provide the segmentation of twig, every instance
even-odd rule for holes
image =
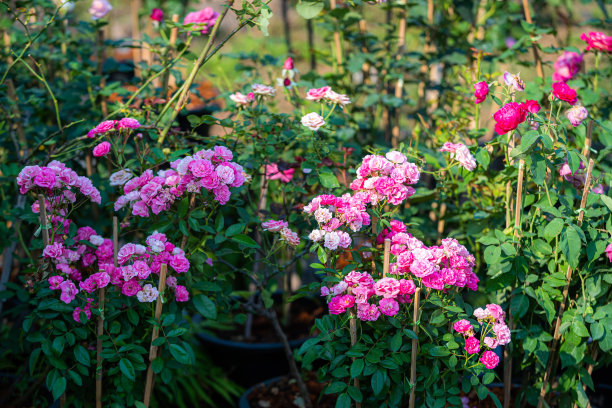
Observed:
[[[383,278],[385,278],[389,272],[390,254],[390,252],[391,240],[387,238],[384,241],[384,247],[383,274]]]
[[[555,326],[553,338],[549,354],[549,358],[547,366],[540,391],[539,401],[537,407],[542,408],[546,394],[546,390],[554,364],[557,345],[561,336],[560,333],[560,327],[563,314],[566,306],[572,275],[572,270],[570,266],[568,266],[566,276],[566,283],[563,291],[561,304],[560,304]],[[593,159],[590,159],[583,191],[578,218],[578,226],[582,225],[587,198],[590,190],[591,179],[594,163]]]
[[[417,354],[418,340],[413,338],[412,341],[411,360],[410,381],[411,385],[411,389],[409,401],[409,408],[415,408],[415,401],[416,377],[416,366]],[[420,296],[421,288],[416,288],[413,299],[413,331],[416,335],[418,332],[418,328]]]
[[[155,316],[156,324],[153,329],[149,357],[149,364],[146,377],[145,392],[143,402],[145,407],[149,407],[155,379],[152,365],[157,355],[158,347],[153,345],[153,342],[158,338],[159,332],[160,319],[163,305],[162,300],[163,292],[165,288],[167,269],[167,264],[162,264],[160,270],[158,289],[158,296],[155,311]]]

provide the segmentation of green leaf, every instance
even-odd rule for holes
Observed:
[[[384,385],[384,376],[382,372],[383,371],[377,370],[373,375],[371,379],[371,384],[374,395],[378,395],[382,390]]]
[[[188,353],[178,344],[170,344],[169,349],[171,354],[176,360],[177,361],[182,364],[188,364],[190,363],[190,359]]]
[[[203,294],[198,294],[193,298],[193,302],[195,307],[200,314],[209,319],[214,320],[217,318],[217,309],[215,304],[210,298]]]
[[[343,393],[338,396],[338,398],[336,402],[335,408],[350,408],[351,406],[351,398],[348,393]]]
[[[558,218],[554,218],[548,223],[544,229],[542,236],[548,241],[555,237],[559,235],[564,225],[563,219]]]
[[[86,366],[90,366],[90,356],[88,352],[83,346],[79,345],[77,345],[74,350],[74,354],[77,361],[82,364]]]
[[[560,242],[561,248],[570,266],[573,270],[578,266],[579,262],[580,249],[582,244],[580,236],[576,230],[576,226],[571,225],[565,228]]]
[[[340,187],[340,185],[335,175],[330,171],[331,172],[320,172],[319,175],[319,179],[321,183],[322,186],[326,188],[335,188]]]
[[[305,19],[311,19],[319,15],[319,13],[323,10],[324,6],[324,2],[316,1],[303,1],[298,3],[296,7],[296,11],[297,11],[299,15]]]
[[[529,308],[529,298],[521,294],[516,294],[518,295],[513,296],[511,301],[510,308],[512,315],[517,318],[520,318],[526,314]]]
[[[497,264],[501,255],[501,247],[497,246],[488,246],[485,250],[484,252],[484,256],[485,262],[489,265]]]
[[[350,374],[351,378],[355,378],[359,376],[362,372],[364,367],[364,363],[363,359],[355,359],[351,365],[350,370]]]
[[[162,370],[164,366],[164,362],[162,358],[158,356],[153,360],[152,365],[153,372],[156,374],[159,374]]]
[[[225,234],[228,238],[239,233],[243,231],[245,227],[245,224],[241,223],[237,223],[239,224],[235,224],[231,225],[226,229]]]
[[[442,346],[435,346],[430,349],[430,355],[437,357],[447,356],[451,353],[450,352],[446,347]]]
[[[334,394],[342,392],[346,389],[347,385],[347,384],[341,381],[334,381],[336,382],[332,382],[327,388],[326,387],[325,394]]]
[[[391,339],[390,344],[392,353],[393,352],[397,352],[400,348],[402,344],[402,332],[400,331],[395,334]]]
[[[177,216],[180,218],[184,218],[189,208],[189,201],[188,197],[186,197],[180,201],[178,205],[177,212]]]
[[[58,377],[54,382],[52,386],[52,391],[54,401],[55,400],[59,399],[66,389],[66,386],[67,382],[65,377]]]
[[[612,210],[612,198],[602,194],[599,195],[599,196],[603,202],[608,208],[611,212]]]
[[[482,383],[486,385],[492,383],[495,378],[495,373],[490,371],[486,373],[483,378]]]
[[[246,235],[242,234],[234,235],[231,239],[236,242],[250,248],[259,248],[259,246],[253,239]]]
[[[575,334],[581,337],[589,337],[589,333],[588,330],[585,325],[585,324],[580,320],[574,320],[572,324],[572,329]]]
[[[135,371],[134,367],[132,363],[129,359],[125,358],[122,358],[119,363],[119,366],[121,371],[123,375],[131,381],[135,381]]]

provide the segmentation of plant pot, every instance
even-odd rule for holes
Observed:
[[[259,316],[254,316],[253,325],[253,339],[245,342],[242,335],[243,327],[238,326],[234,331],[212,333],[208,331],[203,331],[197,334],[200,340],[209,352],[215,364],[224,368],[231,379],[244,387],[249,387],[268,379],[289,374],[289,367],[283,346],[273,329],[269,321]],[[317,299],[302,298],[292,302],[289,313],[291,317],[289,327],[283,329],[289,340],[290,349],[299,348],[307,339],[311,338],[309,332],[315,317],[324,311]],[[272,296],[274,300],[280,303],[282,299],[281,293],[277,293]]]
[[[238,408],[258,408],[265,405],[271,408],[285,408],[299,406],[293,402],[296,398],[301,398],[297,386],[289,376],[281,376],[266,380],[249,388],[240,398]],[[320,396],[324,386],[316,378],[316,374],[309,371],[306,375],[306,385],[310,393],[311,401],[314,407],[319,408],[331,408],[335,406],[336,402],[335,397],[330,395],[325,396],[319,401]],[[258,403],[259,399],[265,401],[263,405]]]

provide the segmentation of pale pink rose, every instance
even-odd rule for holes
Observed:
[[[253,102],[254,100],[254,94],[252,93],[245,95],[239,92],[235,92],[235,93],[230,95],[229,97],[236,105],[241,106],[246,106]]]
[[[277,232],[281,231],[283,228],[287,228],[289,224],[285,221],[279,220],[278,221],[272,220],[267,220],[269,221],[262,222],[262,227],[264,231]]]
[[[575,105],[566,112],[566,116],[572,125],[572,126],[577,127],[588,117],[588,113],[587,109],[579,105]]]
[[[337,104],[341,106],[344,106],[351,103],[350,100],[347,95],[341,94],[339,94],[329,89],[325,94],[324,98],[330,102]]]
[[[340,238],[336,231],[332,231],[325,234],[324,247],[330,250],[335,250],[337,249],[340,242]]]
[[[492,337],[485,337],[484,340],[485,345],[489,348],[491,349],[495,349],[499,344],[498,340]]]
[[[61,259],[63,254],[64,248],[62,243],[55,243],[46,246],[43,251],[43,257],[45,258],[49,258],[57,260]]]
[[[497,320],[503,320],[505,315],[505,313],[501,307],[499,305],[495,304],[487,304],[487,309],[492,317]]]
[[[503,323],[499,323],[494,325],[493,329],[496,335],[496,337],[500,345],[505,345],[511,342],[511,333],[509,328]]]
[[[504,80],[507,86],[512,86],[515,90],[520,91],[524,91],[525,85],[523,81],[522,81],[520,77],[520,72],[515,75],[505,71],[504,76]]]
[[[379,308],[380,312],[388,316],[394,316],[398,313],[399,309],[399,305],[398,302],[392,299],[388,298],[384,298],[379,301]]]
[[[217,21],[219,14],[210,7],[207,7],[199,11],[193,12],[188,13],[185,17],[183,23],[185,25],[190,24],[194,24],[193,29],[198,30],[203,34],[208,34]]]
[[[383,278],[378,281],[374,284],[374,288],[376,295],[381,296],[385,298],[395,298],[400,292],[400,284],[398,280],[394,278]]]
[[[327,92],[332,89],[328,86],[326,86],[321,88],[315,89],[317,88],[310,89],[307,91],[306,98],[308,100],[315,101],[319,101],[323,99],[327,93]]]
[[[398,164],[402,164],[406,162],[407,160],[406,156],[400,152],[398,151],[390,151],[386,153],[385,157],[390,161]]]
[[[106,0],[93,0],[89,9],[89,12],[91,16],[92,20],[97,20],[106,16],[113,8],[111,4]]]
[[[302,125],[308,128],[313,131],[316,131],[320,128],[325,125],[326,122],[324,120],[320,115],[315,112],[312,112],[302,117],[301,122]]]
[[[295,168],[289,168],[281,171],[276,163],[272,163],[265,166],[266,178],[270,180],[275,180],[277,179],[285,183],[290,182],[295,171]]]
[[[368,305],[367,303],[365,304],[359,304],[357,310],[357,316],[360,320],[365,321],[376,321],[380,315],[380,311],[377,306],[378,305],[372,304]]]
[[[289,245],[293,247],[297,247],[300,243],[300,239],[298,235],[294,232],[288,228],[283,228],[280,232],[281,240],[284,241]]]
[[[275,95],[276,91],[276,89],[270,86],[265,85],[256,83],[252,85],[252,89],[254,94],[264,96],[271,96]]]
[[[231,167],[223,165],[219,165],[215,170],[215,171],[219,177],[220,182],[224,184],[229,185],[233,183],[234,181],[235,176],[234,171]]]

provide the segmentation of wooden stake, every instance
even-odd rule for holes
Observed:
[[[524,166],[525,162],[522,158],[519,162],[519,172],[518,177],[517,192],[515,214],[515,222],[514,226],[515,232],[515,238],[520,236],[519,232],[518,232],[521,226],[522,197],[523,182],[524,176]]]
[[[383,273],[383,278],[385,278],[389,272],[390,254],[390,252],[391,240],[387,238],[384,241],[384,252]]]
[[[153,362],[157,356],[158,347],[153,345],[153,342],[159,337],[159,327],[155,326],[153,330],[149,356],[149,364],[146,377],[145,390],[144,398],[143,402],[146,407],[149,407],[151,397],[155,380],[152,365]],[[167,268],[167,264],[162,264],[160,270],[158,289],[159,294],[157,300],[155,311],[155,319],[158,324],[160,324],[160,318],[162,310],[162,295],[165,288]]]
[[[47,214],[46,209],[45,200],[42,194],[38,194],[39,208],[39,214],[42,231],[43,243],[45,247],[49,245],[50,241],[49,234],[47,219]]]
[[[341,46],[340,32],[339,32],[337,19],[334,18],[335,23],[334,24],[334,41],[336,58],[337,70],[338,74],[343,72],[342,62],[343,62]],[[330,0],[330,10],[333,11],[336,7],[336,0]]]
[[[444,218],[447,207],[446,203],[442,203],[440,206],[439,218],[438,219],[437,230],[438,236],[437,241],[437,245],[440,245],[442,238],[444,230],[445,224],[445,220]]]
[[[355,345],[357,341],[357,320],[355,308],[357,307],[355,306],[350,309],[350,315],[349,326],[351,342],[351,346]],[[360,383],[358,378],[354,378],[353,384],[355,388],[360,389]],[[352,288],[348,287],[348,294],[352,296]],[[356,408],[361,408],[361,403],[356,402]],[[355,361],[356,357],[353,357],[352,360]]]
[[[409,408],[415,408],[415,404],[416,372],[416,363],[417,355],[418,339],[412,339],[411,362],[410,381],[412,386],[410,395],[409,404]],[[416,335],[418,332],[418,321],[420,298],[420,288],[416,288],[413,299],[413,331]]]
[[[397,51],[396,60],[400,60],[403,56],[405,48],[406,26],[406,12],[405,8],[406,6],[404,0],[400,3],[402,7],[399,13],[398,38]],[[395,122],[391,134],[391,143],[393,148],[397,148],[399,141],[399,125],[401,113],[401,109],[397,108],[395,111]],[[403,74],[396,82],[394,96],[399,99],[402,99],[404,81]]]
[[[102,340],[104,320],[103,313],[104,315],[105,288],[99,288],[99,304],[100,316],[98,316],[97,326],[96,353],[97,361],[97,365],[96,369],[97,373],[96,378],[96,408],[102,408],[102,380],[103,376],[102,359],[101,352],[102,354]]]
[[[592,133],[594,120],[590,120],[587,128],[587,132],[585,140],[585,144],[582,152],[586,159],[589,159],[590,153],[590,149],[592,142]]]
[[[566,277],[566,283],[563,291],[562,298],[555,326],[552,344],[550,349],[548,362],[540,391],[539,401],[537,407],[540,408],[544,405],[546,393],[546,389],[548,384],[555,360],[555,354],[558,343],[561,336],[559,332],[562,318],[567,302],[568,294],[572,276],[572,269],[568,266]],[[586,203],[590,188],[593,166],[594,168],[594,162],[591,158],[588,165],[586,178],[580,206],[580,212],[578,218],[578,226],[582,225]]]
[[[539,78],[544,82],[544,75],[541,61],[536,44],[532,44],[532,48],[536,65],[536,71]],[[529,4],[529,0],[522,0],[526,23],[533,24],[530,11]]]
[[[132,50],[133,61],[134,63],[135,76],[140,77],[141,75],[140,69],[141,55],[141,47],[139,44],[140,38],[139,13],[142,7],[142,0],[133,0],[130,2],[131,8],[130,6],[131,19],[132,35],[134,43]]]

